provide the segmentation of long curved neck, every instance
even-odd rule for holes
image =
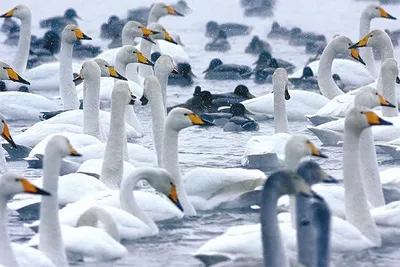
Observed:
[[[140,50],[143,54],[145,57],[150,58],[151,56],[151,54],[152,44],[148,41],[142,38],[140,44]],[[142,64],[140,64],[139,69],[139,74],[144,78],[148,76],[153,75],[153,68],[150,66]]]
[[[61,160],[60,155],[51,148],[47,148],[45,152],[44,161],[43,184],[43,189],[51,193],[51,197],[42,196],[40,212],[39,240],[39,249],[57,266],[68,266],[68,262],[66,256],[65,249],[61,233],[58,210],[59,209],[58,202],[58,179],[60,170]]]
[[[279,90],[274,89],[274,121],[275,133],[289,133],[288,121],[286,112],[286,108],[285,101],[284,97]]]
[[[169,75],[162,72],[163,71],[157,71],[155,68],[155,75],[157,78],[160,84],[161,88],[162,99],[162,103],[164,111],[165,117],[167,113],[167,108],[166,110],[167,105],[166,100],[167,102],[167,91],[168,79]]]
[[[93,206],[80,215],[77,221],[76,227],[85,226],[97,227],[99,221],[100,222],[101,222],[103,227],[108,234],[115,240],[120,243],[120,235],[119,231],[118,226],[114,218],[107,212],[102,208],[97,206]]]
[[[7,163],[5,157],[3,148],[0,148],[0,174],[6,172],[7,170]]]
[[[79,103],[77,92],[75,86],[73,82],[72,59],[73,48],[74,44],[66,42],[62,40],[61,44],[60,55],[60,94],[64,109],[78,109]]]
[[[100,179],[106,186],[112,189],[119,189],[121,181],[123,176],[124,152],[125,146],[127,142],[126,138],[125,121],[125,103],[113,95],[111,106],[110,125],[110,129],[109,134],[106,145]]]
[[[7,198],[2,196],[0,196],[0,264],[2,264],[5,266],[14,266],[18,267],[19,266],[17,262],[16,258],[13,252],[10,241],[8,235],[8,221],[7,202]]]
[[[20,35],[18,43],[17,52],[14,59],[13,67],[14,67],[16,72],[20,74],[22,74],[25,72],[29,55],[31,39],[31,16],[30,11],[28,15],[21,20],[20,33]]]
[[[100,94],[100,73],[95,73],[97,74],[86,78],[83,85],[84,94],[85,98],[84,99],[84,106],[83,111],[84,117],[83,130],[85,134],[91,135],[101,140],[99,116]]]
[[[333,99],[334,97],[343,93],[333,80],[332,75],[332,64],[336,54],[335,47],[335,42],[333,41],[327,45],[322,54],[320,60],[318,72],[318,83],[320,90],[323,95],[329,99]]]
[[[345,192],[345,209],[346,219],[358,229],[365,236],[377,245],[381,245],[381,238],[378,232],[378,230],[370,214],[366,195],[364,190],[360,167],[360,146],[359,141],[361,132],[350,129],[345,125],[343,149],[343,173]]]
[[[263,247],[264,267],[289,267],[288,259],[283,245],[277,218],[277,201],[279,197],[278,189],[274,188],[264,188],[262,205],[261,216],[262,240]]]
[[[385,204],[378,166],[378,164],[374,142],[372,130],[373,129],[369,128],[364,130],[361,134],[360,141],[360,155],[362,155],[361,160],[361,173],[363,181],[363,184],[367,200],[373,207],[377,207],[384,206]]]
[[[394,52],[393,45],[390,38],[387,34],[382,34],[381,36],[381,40],[376,48],[379,49],[381,56],[381,61],[382,63],[386,61],[389,58],[395,58],[394,56]]]
[[[381,83],[382,87],[377,90],[382,93],[383,97],[391,103],[397,107],[393,108],[387,107],[382,107],[382,114],[383,116],[392,117],[397,117],[399,114],[397,98],[395,79],[397,79],[393,77],[392,78],[390,73],[381,72]],[[378,85],[379,87],[379,83],[378,81]]]
[[[366,47],[361,49],[360,48],[359,52],[362,58],[366,64],[366,67],[369,72],[374,78],[378,78],[378,72],[376,68],[374,59],[373,55],[373,51],[371,47]],[[371,19],[369,15],[364,11],[361,16],[360,20],[359,37],[361,39],[367,34],[369,33],[370,29],[370,25]]]
[[[185,214],[191,216],[195,216],[196,212],[192,204],[188,198],[182,179],[180,170],[179,166],[178,151],[178,131],[169,127],[167,117],[165,125],[163,136],[162,162],[161,167],[168,171],[175,179],[175,183],[178,195],[183,208]]]
[[[154,172],[149,171],[149,168],[139,168],[141,169],[136,169],[134,173],[122,180],[121,184],[120,195],[121,208],[135,216],[141,220],[152,229],[153,233],[156,234],[159,232],[158,228],[154,221],[143,212],[142,211],[135,200],[134,193],[134,188],[139,180],[146,180],[148,176],[154,175]]]
[[[330,242],[331,214],[329,208],[326,203],[321,199],[319,202],[312,205],[318,205],[313,215],[313,224],[316,229],[316,254],[317,254],[315,267],[330,267]],[[315,206],[311,207],[314,208]]]
[[[285,169],[292,171],[296,171],[297,168],[300,162],[302,157],[295,153],[286,153],[286,150],[285,153],[285,159],[284,161],[285,165]],[[296,203],[296,197],[291,195],[289,197],[289,210],[291,217],[291,222],[292,228],[296,229],[296,223],[297,219],[296,208],[297,204]]]
[[[165,109],[162,103],[162,98],[161,91],[156,88],[150,88],[152,89],[146,90],[146,94],[148,98],[151,111],[153,140],[153,143],[156,151],[157,157],[158,166],[161,167],[162,151],[163,133],[165,121],[166,114]]]
[[[316,234],[312,221],[310,210],[310,198],[300,195],[296,195],[296,220],[297,232],[296,230],[297,237],[298,261],[305,266],[313,267],[316,260],[316,254],[315,250],[316,246]]]

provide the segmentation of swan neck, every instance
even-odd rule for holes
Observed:
[[[157,14],[156,10],[152,9],[151,9],[148,16],[148,22],[147,22],[148,24],[146,25],[150,25],[149,24],[158,22],[158,20],[159,20],[161,16],[158,14]]]
[[[316,246],[316,233],[313,226],[310,211],[310,198],[300,195],[296,195],[296,221],[297,230],[296,232],[297,236],[298,258],[299,262],[305,266],[318,267],[314,264],[316,261],[316,254],[315,250]],[[305,221],[310,223],[305,224]]]
[[[42,196],[40,211],[39,242],[39,249],[57,266],[68,266],[68,262],[62,237],[59,219],[58,192],[58,181],[62,156],[50,147],[46,147],[43,165],[44,166],[43,177],[43,189],[51,193],[51,197],[46,196]]]
[[[343,151],[343,173],[345,192],[345,209],[346,219],[352,224],[365,236],[377,245],[381,245],[381,239],[376,226],[370,214],[366,194],[363,186],[363,182],[361,177],[360,152],[360,143],[359,143],[361,132],[355,129],[349,129],[348,125],[345,124]]]
[[[165,122],[165,126],[163,136],[163,141],[162,158],[161,163],[163,168],[169,172],[175,179],[175,183],[178,195],[183,208],[185,214],[191,216],[195,216],[196,212],[192,204],[188,198],[182,179],[179,165],[178,150],[178,136],[179,132],[169,126],[168,117]]]
[[[359,39],[362,39],[368,32],[369,34],[370,28],[371,18],[369,16],[367,12],[363,12],[361,15],[360,20],[359,37]]]
[[[378,86],[382,87],[377,90],[382,93],[383,97],[391,103],[397,107],[394,108],[386,107],[382,107],[382,115],[388,117],[397,117],[399,114],[397,98],[395,79],[397,79],[393,77],[392,78],[390,73],[386,73],[381,71],[381,75],[380,76],[381,82],[378,81]]]
[[[115,64],[115,68],[117,72],[118,72],[123,76],[127,75],[126,74],[126,70],[127,64],[117,56]]]
[[[336,54],[335,47],[335,41],[330,42],[324,50],[321,56],[318,71],[318,83],[320,90],[323,95],[329,99],[333,99],[334,97],[343,93],[333,80],[332,75],[332,64]]]
[[[1,147],[0,152],[0,174],[1,174],[7,171],[8,170],[7,165],[6,159],[5,158],[4,151]]]
[[[19,265],[18,264],[15,256],[12,249],[8,234],[8,221],[7,202],[7,198],[2,196],[0,198],[0,264],[2,264],[6,266],[14,266],[18,267]]]
[[[127,142],[126,138],[125,119],[125,108],[126,104],[124,103],[123,99],[119,99],[113,95],[111,104],[110,125],[109,135],[107,140],[104,157],[100,178],[100,180],[108,187],[112,189],[119,189],[120,185],[123,175],[123,167],[124,163],[123,161],[125,148],[124,147]]]
[[[79,105],[78,94],[77,96],[77,91],[73,82],[72,60],[73,48],[74,44],[66,42],[62,40],[61,44],[60,53],[60,94],[64,109],[78,109]]]
[[[84,81],[83,87],[84,93],[84,106],[83,111],[84,117],[83,130],[84,134],[87,134],[95,137],[101,140],[100,129],[99,104],[100,106],[100,73],[97,74],[90,77],[87,77]]]
[[[381,62],[385,62],[388,58],[395,58],[394,55],[394,51],[392,43],[389,36],[385,35],[380,39],[382,39],[382,43],[381,41],[378,48],[380,50],[381,58]]]
[[[269,188],[264,188],[262,204],[261,215],[262,241],[263,247],[264,267],[289,267],[288,259],[286,255],[285,249],[283,245],[277,218],[277,201],[279,197],[278,189],[273,187],[267,187]]]
[[[164,110],[165,115],[167,111],[166,109],[167,105],[166,100],[167,102],[167,91],[168,79],[169,75],[161,71],[157,71],[157,69],[155,69],[155,75],[157,78],[161,86],[161,90],[162,100],[163,107],[165,111]]]
[[[30,47],[31,39],[31,13],[29,12],[25,17],[21,19],[20,32],[20,33],[17,50],[14,60],[13,66],[16,72],[22,75],[26,70],[28,60],[29,56]]]
[[[275,133],[289,133],[288,120],[287,118],[285,100],[282,94],[279,89],[275,88],[274,89],[274,121]]]
[[[145,57],[150,58],[151,56],[151,54],[152,44],[146,40],[142,38],[140,44],[140,50],[143,54]],[[142,64],[140,64],[139,67],[139,73],[143,78],[147,77],[151,75],[153,75],[153,68],[150,66]]]
[[[371,47],[365,47],[361,49],[359,49],[359,51],[360,55],[366,64],[366,68],[375,80],[378,76],[378,72],[375,65],[375,61],[373,55],[373,51]],[[369,33],[370,29],[371,18],[369,16],[367,12],[363,12],[361,16],[360,21],[359,38],[362,39],[365,35]]]

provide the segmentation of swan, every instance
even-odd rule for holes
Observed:
[[[21,22],[19,36],[17,51],[12,65],[17,72],[23,75],[25,72],[29,56],[30,45],[31,41],[31,23],[32,19],[31,14],[31,10],[25,5],[20,4],[16,6],[12,9],[6,13],[0,16],[0,17],[4,18],[8,18],[13,17],[18,18]]]
[[[177,71],[172,59],[173,58],[168,55],[161,55],[157,60],[155,63],[154,70],[154,74],[157,78],[161,86],[162,102],[165,109],[165,113],[166,113],[167,107],[167,92],[168,80],[170,73],[175,73],[179,72]]]
[[[125,257],[128,255],[128,251],[124,246],[120,244],[120,234],[117,224],[115,220],[107,209],[100,206],[93,206],[82,213],[77,222],[76,227],[61,225],[61,231],[66,251],[72,254],[75,260],[78,258],[82,258],[86,261],[115,261]],[[39,236],[37,233],[26,245],[33,247],[39,245]],[[98,223],[103,224],[103,229],[97,227]]]
[[[350,39],[344,36],[335,36],[328,44],[325,48],[321,56],[320,60],[313,61],[308,66],[312,69],[313,73],[317,73],[318,84],[322,94],[329,99],[331,99],[338,95],[343,94],[343,91],[338,88],[332,77],[332,73],[338,74],[340,76],[341,80],[347,87],[358,88],[367,84],[374,82],[374,78],[370,74],[362,65],[350,60],[344,59],[335,59],[335,56],[339,53],[349,54],[354,59],[365,65],[363,60],[356,49],[352,49],[349,51],[345,51],[345,46],[350,47],[353,43]],[[294,77],[300,77],[302,74],[302,69],[289,76],[289,78]]]
[[[0,112],[0,127],[1,137],[5,140],[15,149],[17,149],[17,146],[14,141],[10,133],[8,124],[7,124],[5,119],[3,115]],[[4,152],[2,148],[0,148],[0,173],[3,173],[7,171],[7,165],[6,160],[4,154]]]
[[[340,118],[340,119],[322,124],[315,127],[308,126],[307,128],[320,139],[320,140],[324,145],[337,146],[338,142],[342,140],[344,129],[344,124],[345,118]],[[358,90],[354,97],[354,102],[353,106],[364,106],[369,108],[373,108],[378,106],[395,107],[392,103],[388,102],[382,95],[378,93],[377,89],[372,87],[366,86]],[[378,138],[377,137],[374,132],[374,138]],[[353,107],[349,106],[350,110]]]
[[[7,200],[11,197],[16,194],[25,193],[42,195],[47,196],[51,196],[48,192],[31,184],[27,179],[23,178],[19,175],[14,173],[3,173],[0,179],[0,224],[0,236],[1,234],[0,245],[1,248],[0,253],[0,264],[7,266],[28,266],[26,260],[15,255],[14,250],[18,253],[19,248],[12,247],[8,235],[8,229],[7,224],[8,213],[6,208]],[[39,262],[30,262],[36,266],[54,266],[52,263],[41,255],[42,257],[38,259],[43,261]]]
[[[363,11],[361,15],[360,20],[359,39],[363,38],[370,30],[370,23],[373,18],[384,18],[393,20],[397,19],[388,13],[381,7],[375,4],[371,4],[366,7]],[[364,60],[366,64],[366,68],[375,80],[378,76],[378,73],[375,67],[375,61],[373,56],[373,52],[371,48],[366,49],[361,49],[360,54]]]

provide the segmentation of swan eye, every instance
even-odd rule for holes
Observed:
[[[371,37],[373,37],[372,33],[370,36]]]
[[[362,112],[361,110],[360,114],[364,114],[363,110]]]
[[[184,113],[184,116],[188,116],[189,114],[188,113]]]
[[[378,95],[378,93],[375,93],[375,95]]]
[[[353,44],[349,43],[349,47],[350,46]]]
[[[0,121],[3,123],[5,123],[5,121],[3,120]]]
[[[15,178],[15,181],[18,182],[21,180],[19,178]]]

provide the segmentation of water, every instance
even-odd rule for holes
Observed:
[[[167,17],[161,19],[161,23],[170,31],[175,31],[180,34],[190,57],[193,71],[199,76],[195,83],[212,92],[224,92],[231,91],[240,83],[246,84],[255,95],[261,95],[272,90],[270,85],[257,85],[252,80],[238,81],[206,81],[201,74],[213,57],[220,57],[224,62],[251,65],[257,58],[243,52],[253,35],[257,34],[264,39],[274,20],[287,27],[298,26],[305,30],[323,33],[329,38],[338,33],[349,36],[354,42],[358,37],[358,28],[360,13],[367,3],[344,0],[330,1],[323,0],[303,1],[282,0],[277,3],[274,17],[265,19],[244,17],[238,1],[228,0],[186,0],[194,12],[185,18]],[[258,221],[258,214],[253,212],[208,211],[199,213],[197,217],[160,224],[160,232],[158,236],[125,243],[130,253],[128,257],[118,262],[115,266],[203,266],[190,255],[208,240],[223,233],[230,226],[254,223]],[[193,127],[183,130],[180,135],[180,160],[183,173],[195,167],[211,167],[218,168],[239,167],[246,142],[252,135],[269,135],[273,133],[272,121],[260,122],[260,131],[256,133],[225,133],[219,128],[203,128]],[[50,5],[44,0],[12,0],[2,4],[1,11],[5,12],[17,4],[23,3],[29,5],[33,14],[33,34],[43,35],[44,31],[37,26],[40,19],[62,14],[66,8],[73,6],[84,20],[80,21],[80,26],[85,33],[93,38],[92,44],[102,46],[105,50],[107,43],[98,38],[100,24],[106,21],[111,13],[125,18],[127,9],[149,4],[148,0],[129,1],[125,0],[117,0],[104,4],[94,0],[82,1],[78,0],[60,1],[55,5]],[[204,46],[209,40],[204,37],[205,23],[210,20],[225,22],[233,21],[253,26],[252,36],[230,38],[232,49],[226,53],[204,52]],[[357,253],[347,253],[343,255],[334,255],[336,266],[400,266],[400,251],[399,247],[386,246]],[[289,47],[285,41],[268,40],[272,46],[274,56],[292,62],[300,69],[308,59],[303,47]],[[317,160],[327,171],[340,179],[342,170],[342,155],[341,148],[328,148],[321,148],[330,158]],[[147,147],[152,147],[150,132],[149,107],[138,107],[137,111],[146,135],[136,141]],[[194,86],[189,88],[170,87],[168,93],[168,101],[170,105],[184,102],[193,92]],[[12,240],[28,239],[32,233],[22,226],[22,222],[15,216],[10,216],[10,230]],[[27,163],[21,162],[9,162],[9,169],[23,173],[27,178],[35,178],[41,175],[41,170],[27,169]],[[307,122],[290,122],[290,131],[305,134],[319,147],[320,143],[306,128]],[[11,62],[15,49],[0,43],[0,58],[4,61]],[[376,19],[372,23],[373,28],[386,28],[393,30],[397,28],[398,22]],[[384,155],[378,154],[379,165],[382,170],[399,164]],[[28,124],[19,122],[11,122],[11,134],[16,135]],[[400,6],[385,6],[386,11],[395,16],[400,17]],[[111,264],[72,263],[73,266],[110,266]],[[400,50],[395,49],[397,57]],[[5,38],[1,34],[0,42]]]

